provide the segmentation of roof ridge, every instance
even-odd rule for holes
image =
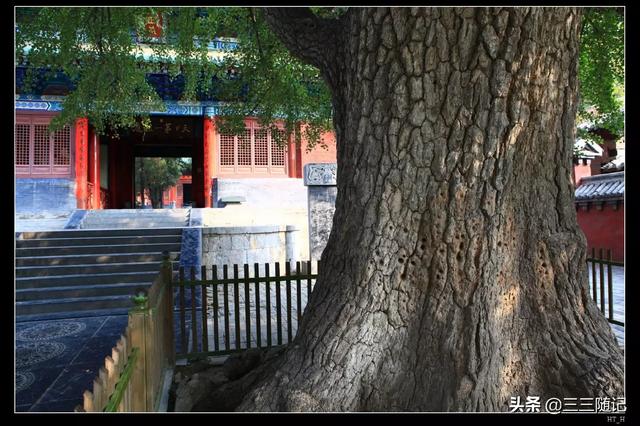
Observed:
[[[624,179],[624,171],[619,171],[621,172],[606,173],[590,176],[582,177],[580,181],[580,185],[588,183],[591,183],[603,181],[611,181],[620,179]]]

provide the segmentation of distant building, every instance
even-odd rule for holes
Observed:
[[[624,141],[606,130],[602,129],[596,129],[591,132],[603,138],[603,146],[593,141],[581,139],[576,139],[574,146],[575,153],[574,158],[574,185],[577,187],[582,177],[598,175],[599,174],[620,171],[624,170]]]
[[[179,180],[177,184],[167,189],[163,193],[163,207],[181,208],[192,204],[191,192],[192,178],[190,175],[184,175],[179,178]]]
[[[181,181],[182,196],[167,196],[168,202],[183,199],[180,204],[190,203],[194,207],[218,207],[215,187],[251,202],[261,199],[276,200],[293,187],[303,192],[302,167],[309,162],[336,162],[335,136],[331,131],[322,135],[322,143],[307,153],[308,141],[303,138],[301,144],[295,144],[292,137],[278,145],[275,131],[283,135],[282,122],[278,130],[261,129],[256,117],[245,117],[245,132],[237,136],[220,133],[215,120],[222,103],[215,96],[201,95],[198,101],[187,103],[180,100],[184,89],[184,78],[170,79],[167,73],[148,73],[147,78],[165,103],[166,111],[151,112],[151,129],[144,133],[132,129],[117,135],[97,135],[87,118],[78,117],[74,124],[56,132],[49,132],[49,122],[60,112],[63,99],[74,86],[63,74],[39,79],[34,93],[24,93],[22,89],[26,70],[26,64],[19,64],[16,69],[14,152],[16,184],[16,213],[80,209],[134,208],[138,202],[134,181],[134,166],[136,157],[192,157],[192,172],[189,181]],[[210,45],[211,55],[222,57],[237,46],[236,42],[228,40],[214,40]]]
[[[575,193],[575,199],[578,223],[586,236],[589,253],[594,247],[597,251],[601,248],[612,250],[612,258],[616,261],[624,261],[624,171],[582,177]]]
[[[611,249],[614,261],[624,261],[624,139],[618,137],[607,130],[595,128],[589,131],[599,136],[603,141],[602,145],[589,140],[577,139],[575,143],[574,167],[573,172],[575,189],[575,200],[578,222],[587,239],[589,253],[594,247],[599,254],[599,249]],[[582,124],[580,128],[587,129],[589,124]]]

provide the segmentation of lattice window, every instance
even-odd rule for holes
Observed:
[[[235,162],[234,136],[221,134],[220,137],[220,164],[224,166],[234,166]]]
[[[71,174],[71,142],[72,130],[68,125],[55,132],[50,132],[49,123],[49,117],[30,115],[18,115],[16,118],[14,143],[15,153],[16,174],[22,177],[34,174],[40,177],[50,177],[67,176]]]
[[[70,129],[67,125],[62,129],[57,131],[53,133],[54,143],[53,153],[54,155],[54,165],[70,165]]]
[[[284,131],[277,130],[277,131],[272,132],[278,135],[275,138],[273,133],[272,135],[271,146],[271,166],[284,166],[286,156],[285,145],[280,145],[276,142],[278,138],[282,144],[285,140]]]
[[[263,129],[255,129],[255,140],[254,144],[255,148],[255,166],[268,166],[268,146],[267,131]]]
[[[48,125],[35,124],[34,127],[34,165],[50,165],[50,135]]]
[[[30,124],[15,124],[15,159],[16,165],[24,165],[28,166],[30,163],[29,159],[30,151]]]
[[[251,165],[251,153],[252,149],[251,142],[251,134],[250,129],[245,129],[245,131],[238,136],[238,165]]]
[[[254,173],[261,175],[268,174],[279,174],[286,173],[287,150],[286,139],[286,131],[278,130],[271,134],[269,129],[250,126],[243,131],[239,136],[220,134],[219,145],[220,164],[223,168],[223,173],[247,175]],[[281,146],[277,142],[285,143]]]

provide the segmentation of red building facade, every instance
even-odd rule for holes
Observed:
[[[116,208],[133,208],[135,204],[134,171],[135,157],[147,156],[191,157],[193,170],[188,183],[184,178],[179,185],[189,184],[193,207],[213,207],[212,188],[214,179],[234,178],[301,179],[303,166],[310,162],[336,162],[336,147],[333,132],[322,135],[322,143],[307,153],[308,142],[303,139],[301,144],[295,144],[292,137],[283,145],[278,143],[276,137],[268,130],[260,128],[256,119],[249,118],[245,120],[246,131],[239,135],[220,134],[216,126],[215,115],[205,114],[205,107],[193,107],[175,114],[157,114],[152,116],[153,130],[147,134],[128,133],[117,137],[97,135],[86,118],[78,118],[73,126],[54,133],[48,131],[49,122],[55,116],[55,112],[39,112],[17,105],[14,146],[15,150],[16,180],[26,182],[33,179],[63,178],[72,186],[76,202],[74,208],[87,209]],[[176,187],[174,193],[166,198],[168,203],[179,200]],[[39,101],[30,101],[26,107],[39,107]],[[278,130],[280,138],[284,138],[284,130]]]
[[[617,172],[582,178],[579,186],[576,191],[576,203],[578,224],[586,235],[589,254],[593,248],[599,254],[599,249],[611,249],[613,261],[624,262],[624,172]]]

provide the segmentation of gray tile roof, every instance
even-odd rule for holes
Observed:
[[[606,171],[620,171],[624,170],[624,164],[625,160],[624,153],[620,154],[620,152],[614,159],[606,163],[601,166],[601,170]]]
[[[594,158],[602,155],[604,151],[603,148],[594,142],[582,139],[576,139],[574,145],[574,149],[579,152],[578,157],[581,158],[593,159]]]
[[[579,185],[576,189],[575,194],[575,201],[590,201],[601,200],[624,199],[624,172],[616,172],[586,177],[582,178]]]

